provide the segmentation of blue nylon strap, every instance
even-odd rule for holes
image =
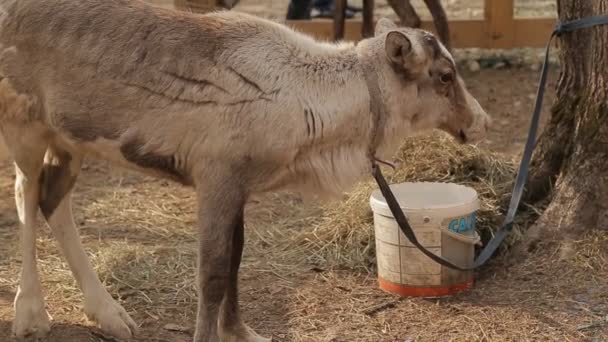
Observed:
[[[488,242],[471,267],[462,267],[454,264],[434,254],[419,243],[401,208],[385,180],[378,165],[373,163],[373,174],[390,209],[401,230],[411,243],[427,256],[444,266],[463,271],[473,270],[485,264],[495,252],[512,229],[514,221],[524,190],[529,170],[529,167],[536,141],[547,78],[550,46],[553,38],[564,33],[595,26],[608,24],[608,15],[593,16],[558,24],[552,33],[547,44],[535,102],[527,139],[512,192],[512,196],[506,216],[501,227]]]
[[[597,16],[591,16],[563,23],[558,22],[555,29],[553,35],[558,35],[562,33],[575,31],[580,29],[589,28],[594,26],[608,24],[608,16],[604,15],[599,15]]]
[[[522,158],[514,186],[508,211],[501,228],[487,244],[475,261],[473,268],[476,268],[486,263],[512,229],[515,216],[523,194],[529,170],[529,167],[535,146],[546,85],[549,61],[549,55],[551,43],[554,37],[563,33],[591,27],[595,26],[608,24],[608,16],[594,16],[557,24],[555,29],[551,35],[547,44],[535,102],[528,135]]]

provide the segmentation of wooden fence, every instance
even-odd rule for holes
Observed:
[[[456,48],[467,48],[471,47],[486,48],[540,47],[545,45],[550,34],[555,26],[556,18],[514,18],[514,0],[484,0],[484,20],[451,20],[449,24],[452,46]],[[291,27],[321,39],[333,40],[333,19],[315,19],[313,20],[293,20],[285,22]],[[361,40],[361,33],[362,19],[351,19],[346,21],[345,32],[345,40]],[[434,31],[433,21],[422,21],[422,28]]]

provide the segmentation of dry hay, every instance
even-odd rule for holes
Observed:
[[[292,195],[271,195],[247,208],[248,240],[241,278],[242,305],[246,319],[260,333],[280,341],[401,341],[410,339],[417,341],[533,340],[578,341],[587,336],[603,342],[608,332],[602,320],[608,313],[606,292],[608,233],[591,233],[572,243],[573,257],[563,262],[543,248],[550,255],[537,257],[484,280],[469,294],[442,300],[398,299],[377,289],[376,276],[367,274],[372,250],[360,243],[372,237],[369,214],[351,215],[368,210],[368,196],[373,186],[367,182],[367,190],[361,185],[342,203],[335,203],[324,208],[305,205]],[[190,341],[196,310],[195,270],[196,256],[195,202],[191,190],[148,178],[130,175],[108,179],[104,164],[90,164],[79,182],[76,193],[76,216],[87,252],[109,292],[120,301],[143,329],[137,341]],[[496,182],[492,189],[503,194],[484,201],[484,210],[502,210],[508,198],[514,165],[471,147],[450,145],[448,152],[437,149],[450,138],[435,136],[420,138],[419,143],[407,142],[410,158],[399,158],[412,165],[404,165],[389,179],[455,179],[454,173],[473,173]],[[86,323],[80,308],[82,296],[54,240],[47,229],[41,228],[38,243],[39,263],[49,310],[59,324],[53,328],[58,337],[51,342],[98,340],[75,323]],[[16,289],[19,265],[18,233],[12,200],[12,169],[2,168],[0,172],[0,238],[0,302],[0,328],[7,327],[13,315],[10,303]],[[325,259],[353,265],[363,272],[309,270],[311,266],[297,267],[302,260],[279,258],[287,249],[296,249],[292,256],[317,262]],[[353,244],[359,249],[360,263],[353,259],[330,259],[341,247],[344,258],[352,254]],[[470,176],[457,178],[477,188],[480,181]],[[68,330],[82,333],[85,338],[70,338],[63,336]],[[346,208],[350,214],[348,222],[356,231],[343,224]],[[169,331],[164,327],[171,324],[187,333]],[[500,222],[501,215],[497,214],[490,219]]]
[[[396,155],[399,167],[393,172],[389,170],[385,171],[389,183],[420,181],[451,182],[473,187],[477,192],[481,202],[481,207],[478,213],[477,229],[482,236],[482,241],[487,241],[500,224],[509,202],[517,165],[512,161],[486,150],[470,145],[461,145],[445,134],[438,132],[424,136],[420,136],[407,140]],[[291,242],[285,249],[285,254],[298,258],[306,259],[310,262],[327,266],[363,269],[370,271],[374,263],[374,246],[373,218],[369,203],[369,198],[372,191],[378,187],[370,180],[360,184],[341,201],[327,205],[322,214],[308,229],[293,237]],[[504,245],[509,246],[521,236],[520,227],[535,218],[535,209],[528,206],[522,207],[516,222],[514,231]]]
[[[571,258],[562,260],[554,255],[555,249],[540,249],[528,259],[511,267],[492,268],[472,290],[453,297],[428,299],[418,298],[400,298],[379,290],[375,275],[349,270],[337,270],[306,272],[310,276],[297,278],[292,290],[273,293],[272,300],[276,300],[282,295],[289,303],[288,325],[292,332],[279,341],[307,342],[312,341],[465,341],[608,341],[608,285],[605,281],[607,268],[608,236],[607,232],[591,232],[572,242],[575,253]],[[289,284],[286,279],[273,279],[274,283]]]

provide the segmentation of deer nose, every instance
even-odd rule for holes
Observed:
[[[486,114],[484,124],[484,128],[486,132],[489,131],[490,128],[492,124],[492,120],[491,117]]]
[[[462,143],[466,143],[467,141],[467,136],[465,132],[461,129],[459,132],[459,139],[460,139]]]

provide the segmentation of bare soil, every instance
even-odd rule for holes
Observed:
[[[276,194],[250,205],[247,212],[247,245],[241,273],[241,300],[245,320],[260,333],[281,341],[608,341],[608,233],[591,233],[572,243],[573,254],[561,258],[553,248],[540,249],[526,260],[512,260],[509,254],[501,256],[478,274],[475,286],[471,291],[451,298],[435,299],[397,298],[378,289],[375,275],[347,270],[326,269],[323,265],[289,264],[280,258],[281,241],[264,234],[270,227],[283,226],[286,231],[302,229],[320,209],[316,204],[305,204],[288,194]],[[196,251],[195,218],[195,200],[191,190],[163,181],[110,169],[105,163],[89,161],[78,182],[75,197],[75,213],[83,241],[102,280],[110,291],[142,327],[135,341],[191,341],[196,309],[194,267]],[[488,141],[481,146],[504,153],[506,158],[517,158],[525,140],[538,74],[528,68],[504,67],[463,73],[472,94],[495,119]],[[54,318],[52,333],[44,340],[55,342],[112,341],[85,320],[80,307],[82,298],[48,228],[40,226],[38,243],[41,273],[49,311]],[[0,342],[11,341],[10,326],[13,316],[11,305],[17,287],[20,261],[18,249],[18,228],[13,198],[13,171],[9,160],[0,161]],[[557,70],[553,70],[543,115],[546,121]]]

